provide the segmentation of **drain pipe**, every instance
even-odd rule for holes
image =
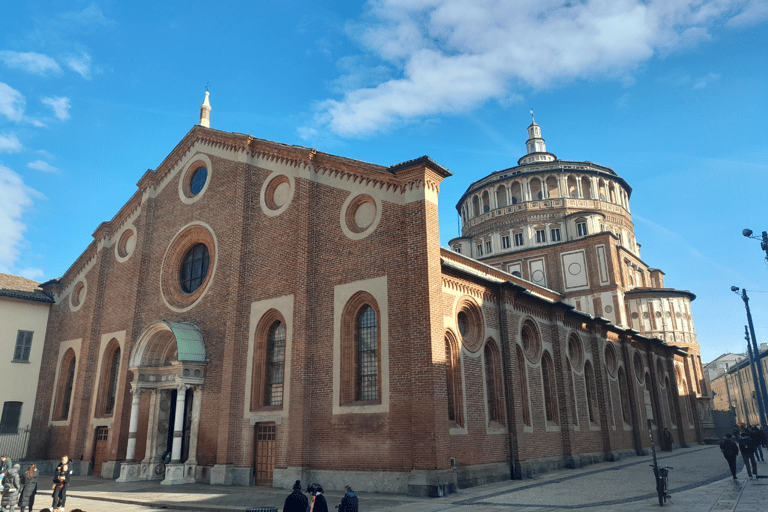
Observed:
[[[510,468],[510,478],[513,480],[522,478],[521,471],[516,456],[516,442],[514,432],[514,425],[516,424],[514,411],[513,390],[511,383],[510,375],[511,348],[504,308],[504,285],[509,283],[501,282],[498,286],[498,304],[499,326],[499,334],[502,356],[502,368],[504,375],[503,381],[505,394],[506,416],[508,435],[508,444]],[[525,288],[515,285],[511,285],[518,289],[525,290]]]

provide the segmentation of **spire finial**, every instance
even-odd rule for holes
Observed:
[[[532,117],[532,123],[535,123],[534,113],[531,107],[530,112],[530,113]]]
[[[198,124],[205,127],[210,127],[210,115],[211,107],[209,101],[209,91],[210,83],[207,83],[204,101],[200,108],[200,120]]]

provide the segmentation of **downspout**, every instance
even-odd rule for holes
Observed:
[[[646,428],[639,425],[638,412],[636,407],[635,392],[637,388],[629,383],[634,384],[634,380],[630,378],[632,373],[634,373],[633,364],[629,354],[628,339],[631,335],[623,334],[621,343],[624,355],[625,369],[625,383],[627,390],[632,423],[633,440],[635,445],[636,455],[641,456],[646,454],[642,447],[640,436],[640,430]]]

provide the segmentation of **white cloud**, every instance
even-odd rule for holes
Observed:
[[[735,16],[728,21],[727,25],[731,27],[741,27],[752,26],[768,19],[768,3],[763,0],[751,0],[738,15]]]
[[[31,52],[0,51],[0,60],[4,62],[9,68],[20,69],[30,73],[44,76],[50,73],[55,74],[61,73],[61,68],[55,60],[47,55]]]
[[[4,83],[0,82],[0,115],[3,115],[12,121],[22,121],[24,117],[25,100],[22,94]]]
[[[24,241],[24,234],[26,227],[22,220],[23,214],[33,203],[33,198],[42,197],[38,192],[24,184],[22,178],[8,167],[0,165],[0,272],[9,273],[18,259],[20,246]]]
[[[43,97],[41,101],[52,108],[56,117],[60,120],[64,121],[70,118],[69,111],[71,106],[70,99],[66,97]]]
[[[346,71],[350,59],[340,63],[343,75],[334,84],[343,89],[341,99],[328,99],[318,104],[314,125],[344,136],[352,136],[383,130],[392,125],[425,116],[465,111],[490,100],[496,101],[518,94],[528,88],[547,88],[580,79],[602,77],[627,83],[636,69],[653,56],[680,50],[710,38],[709,30],[741,4],[744,0],[585,0],[565,3],[560,0],[477,0],[471,3],[464,0],[370,0],[363,20],[349,26],[349,34],[359,40],[367,54],[365,69],[377,70],[375,83],[362,83],[360,68]]]
[[[81,55],[70,55],[64,60],[67,67],[81,75],[84,79],[90,80],[91,68],[91,56],[85,52],[81,52]]]
[[[710,73],[707,74],[707,75],[696,80],[696,82],[693,87],[693,89],[701,89],[706,87],[706,86],[720,78],[720,74]]]
[[[36,170],[43,172],[50,173],[58,173],[61,171],[57,168],[52,166],[48,163],[42,160],[37,160],[27,164],[27,167],[31,169]]]
[[[59,15],[60,19],[66,22],[87,25],[104,25],[104,26],[112,24],[113,22],[105,17],[100,7],[95,3],[91,3],[89,6],[80,11],[73,11],[65,13]]]
[[[21,151],[24,147],[16,135],[12,134],[0,134],[0,153],[13,153]]]

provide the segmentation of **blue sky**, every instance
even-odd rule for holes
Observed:
[[[61,276],[87,246],[100,222],[110,219],[136,190],[136,183],[148,168],[155,168],[197,121],[206,83],[211,83],[211,126],[388,166],[427,154],[455,174],[442,183],[440,199],[442,245],[459,234],[455,204],[469,184],[491,172],[513,166],[522,154],[532,107],[550,151],[565,160],[588,160],[611,167],[634,187],[630,202],[643,261],[666,272],[666,286],[696,292],[693,310],[704,362],[726,351],[743,351],[744,304],[728,290],[732,284],[750,290],[758,340],[768,342],[768,265],[757,241],[743,238],[741,229],[768,230],[765,201],[768,190],[768,58],[768,2],[764,0],[648,0],[518,1],[392,0],[322,3],[293,0],[249,2],[47,1],[6,2],[0,45],[0,270],[42,281]]]

